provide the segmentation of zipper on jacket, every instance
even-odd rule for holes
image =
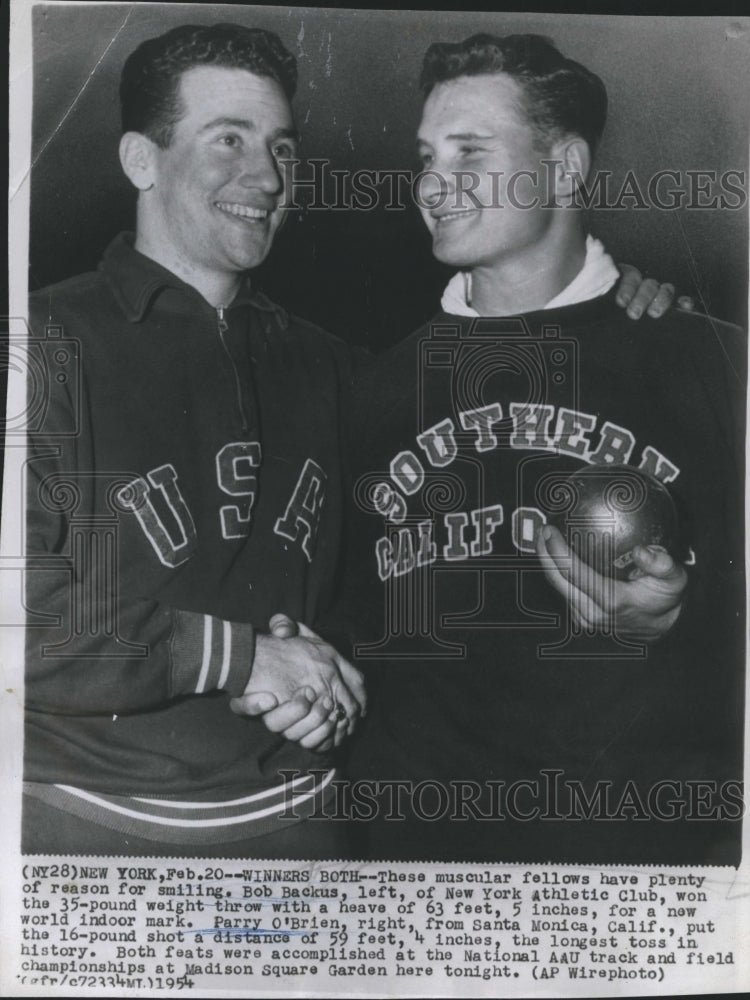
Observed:
[[[218,327],[219,339],[232,367],[235,383],[237,403],[242,425],[243,431],[247,431],[249,426],[243,402],[241,381],[237,367],[229,349],[224,336],[228,328],[228,324],[225,319],[224,314],[224,307],[218,307],[216,310],[218,322]]]

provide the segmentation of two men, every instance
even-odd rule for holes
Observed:
[[[538,36],[484,37],[429,48],[421,77],[426,99],[417,141],[423,164],[422,211],[438,259],[460,269],[445,291],[440,312],[378,364],[362,412],[378,412],[361,440],[358,497],[364,512],[357,533],[370,549],[354,561],[371,580],[354,601],[355,617],[379,619],[356,662],[371,663],[378,698],[349,762],[366,855],[401,859],[673,863],[736,862],[739,855],[743,634],[742,513],[743,340],[740,331],[707,317],[673,312],[660,321],[630,325],[615,304],[616,267],[600,243],[587,234],[577,189],[587,178],[606,115],[606,94],[601,80]],[[571,473],[591,471],[611,530],[618,511],[648,510],[637,469],[668,485],[678,506],[687,552],[655,545],[632,548],[627,578],[611,580],[576,560],[552,520],[567,513],[570,538],[597,529],[581,522],[582,499]]]
[[[264,260],[281,223],[287,163],[296,153],[296,134],[289,106],[296,76],[294,61],[272,34],[231,26],[179,28],[143,44],[129,59],[122,76],[122,167],[139,193],[135,237],[120,236],[107,250],[100,270],[36,294],[31,309],[32,336],[57,363],[67,351],[69,378],[55,380],[44,425],[32,435],[28,466],[29,630],[24,825],[24,850],[133,854],[159,853],[309,857],[339,855],[341,826],[303,821],[314,808],[323,808],[335,773],[318,753],[342,742],[365,704],[360,675],[309,629],[333,591],[343,504],[341,428],[351,375],[343,345],[283,312],[247,285],[245,274]],[[302,624],[296,636],[272,617],[277,611]]]

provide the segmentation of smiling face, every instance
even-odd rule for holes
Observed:
[[[240,69],[203,66],[187,70],[180,79],[179,95],[183,113],[174,130],[172,141],[165,150],[151,143],[149,187],[144,186],[143,212],[139,212],[137,248],[199,288],[230,278],[259,265],[267,255],[284,216],[285,162],[296,156],[297,142],[291,110],[282,88],[275,80]]]
[[[439,261],[461,268],[491,267],[523,252],[544,239],[554,213],[540,208],[522,208],[536,199],[543,204],[546,172],[541,160],[550,154],[538,148],[535,132],[523,117],[521,88],[510,76],[500,73],[490,75],[464,76],[436,85],[426,100],[416,143],[426,173],[419,186],[420,211],[433,239],[433,253]],[[523,171],[531,171],[539,182],[533,183]]]

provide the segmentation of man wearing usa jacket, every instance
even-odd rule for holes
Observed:
[[[331,790],[334,773],[324,753],[350,732],[365,700],[359,673],[311,631],[288,639],[272,630],[274,611],[310,623],[328,599],[337,563],[342,497],[340,450],[341,409],[350,378],[346,353],[336,339],[288,315],[251,289],[244,275],[266,257],[283,217],[286,163],[296,153],[296,133],[289,104],[296,81],[296,63],[272,33],[222,24],[212,28],[183,26],[142,44],[128,59],[122,75],[122,168],[138,191],[136,236],[121,235],[108,247],[99,270],[35,294],[30,309],[31,345],[48,366],[51,389],[45,413],[29,437],[28,484],[29,619],[26,688],[24,851],[288,857],[335,856],[342,827],[304,822]],[[244,714],[251,694],[255,710],[278,704],[260,720]],[[300,414],[300,400],[313,397],[317,403]]]

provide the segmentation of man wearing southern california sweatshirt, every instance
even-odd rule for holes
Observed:
[[[364,402],[357,494],[362,513],[352,562],[368,580],[351,599],[359,622],[372,618],[367,642],[358,631],[357,664],[371,664],[376,703],[353,749],[350,770],[365,855],[376,858],[543,862],[736,863],[739,856],[743,638],[742,511],[743,340],[740,331],[709,317],[673,312],[657,323],[630,324],[615,304],[617,269],[601,244],[587,233],[575,191],[588,174],[607,111],[602,81],[540,37],[525,35],[432,45],[421,76],[426,99],[417,141],[424,168],[420,205],[438,259],[458,268],[434,317],[379,362]],[[669,487],[680,512],[685,547],[635,547],[628,578],[612,583],[579,569],[552,517],[566,504],[565,477],[580,469],[600,469],[603,490],[611,464],[645,471]],[[633,477],[619,475],[616,489],[632,488]]]

